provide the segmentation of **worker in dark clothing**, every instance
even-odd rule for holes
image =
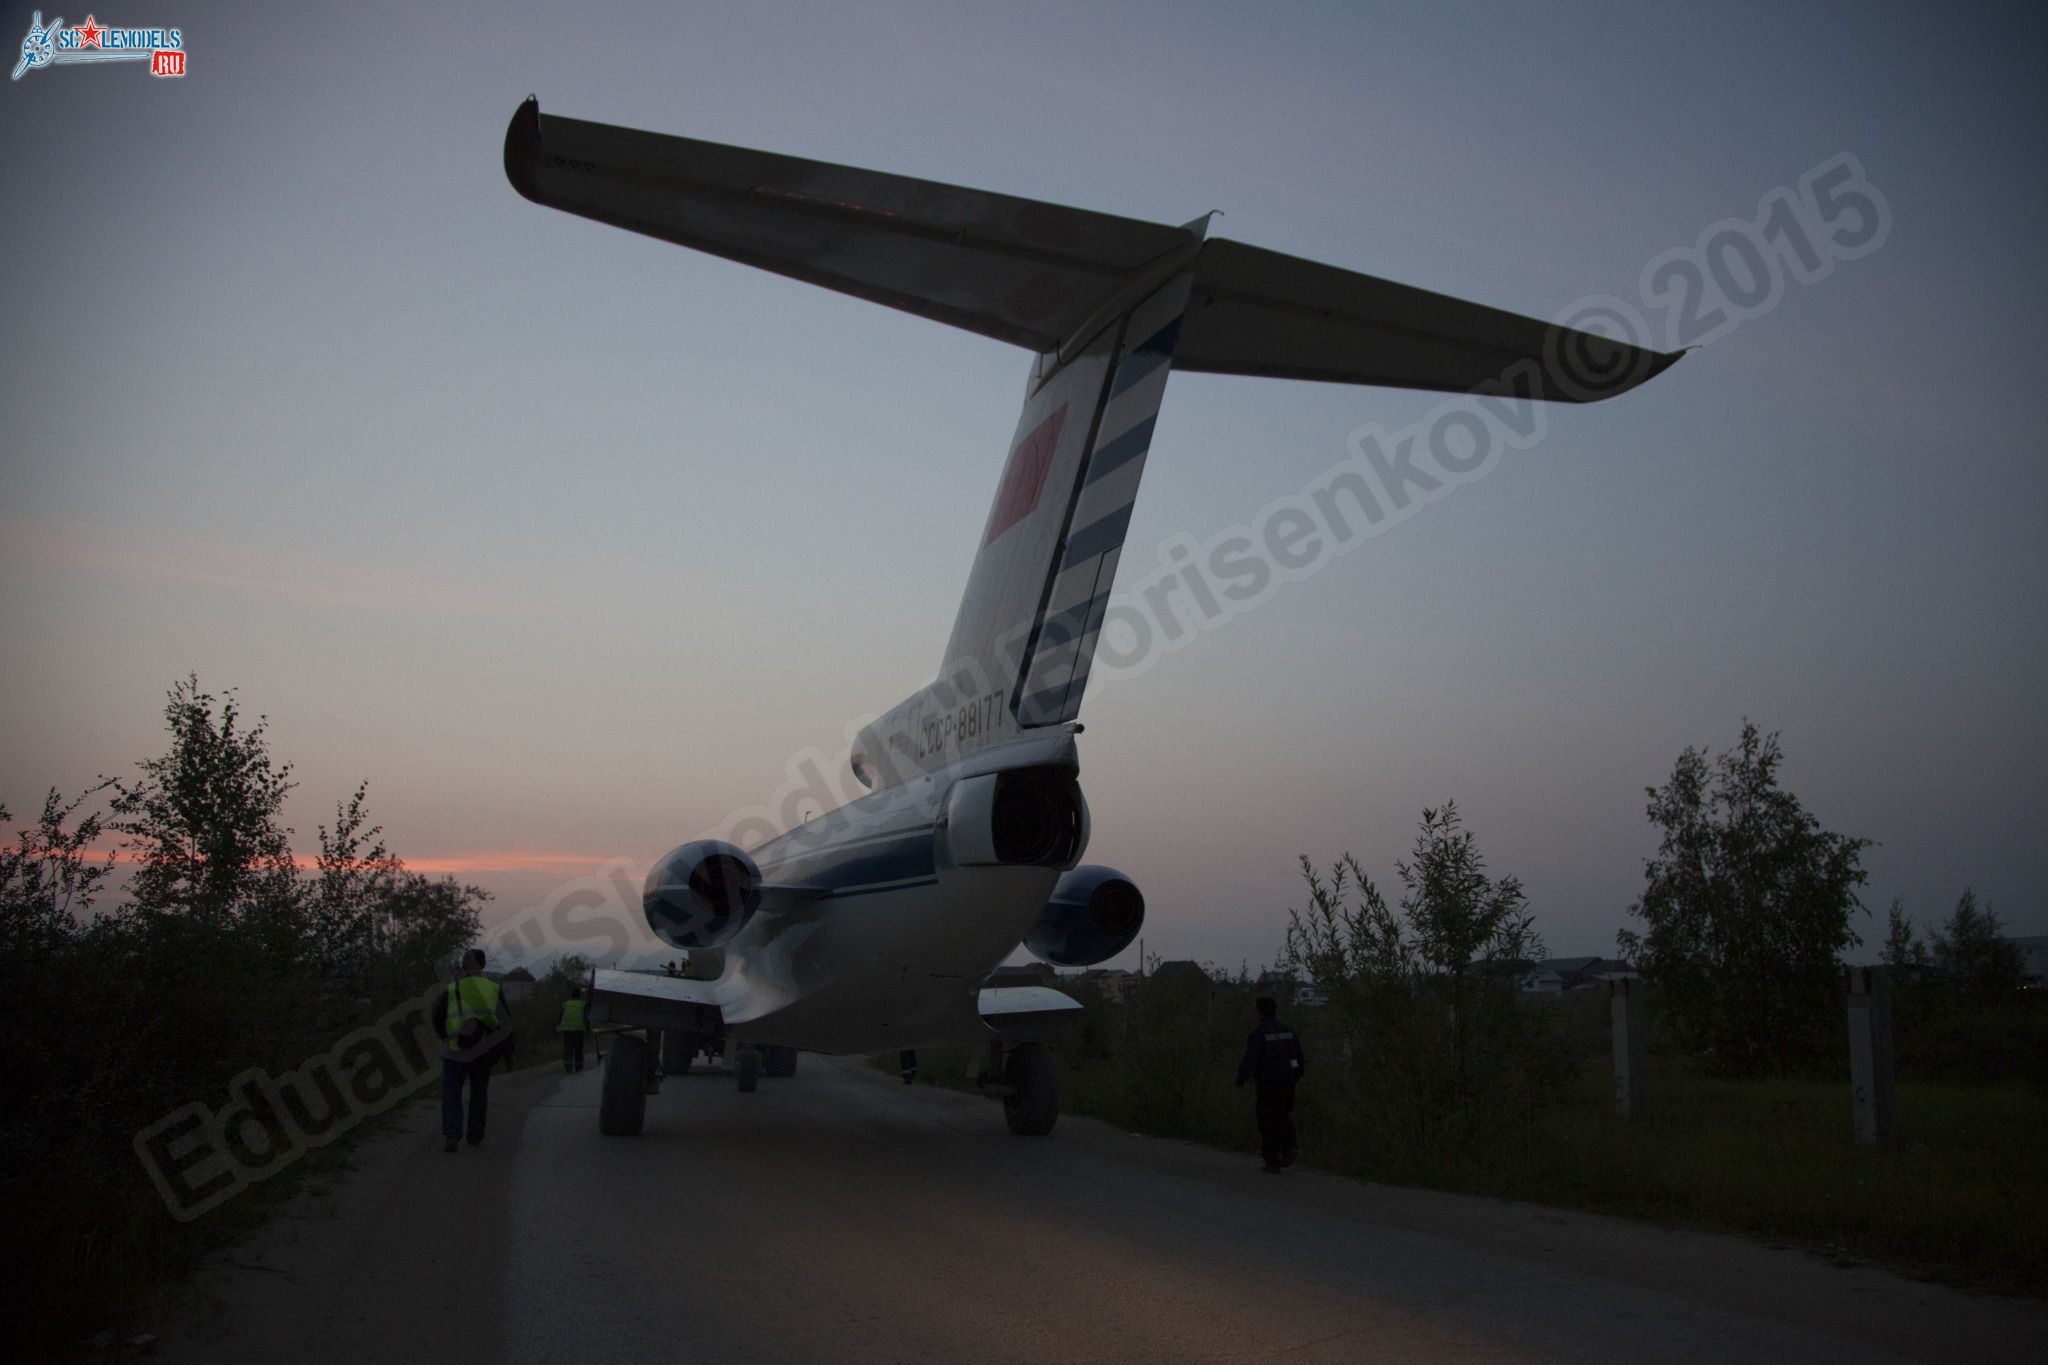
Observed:
[[[1256,1117],[1261,1139],[1264,1170],[1273,1174],[1294,1163],[1298,1153],[1297,1138],[1292,1118],[1296,1087],[1305,1070],[1305,1056],[1295,1032],[1277,1019],[1277,1005],[1272,997],[1260,997],[1255,1003],[1259,1019],[1249,1035],[1235,1083],[1241,1088],[1248,1080],[1256,1083]]]
[[[485,1134],[489,1072],[496,1061],[511,1054],[514,1039],[509,1009],[498,983],[482,975],[485,959],[482,949],[472,947],[464,952],[461,975],[437,998],[432,1013],[434,1027],[443,1044],[442,1125],[446,1152],[455,1153],[464,1134],[472,1147],[481,1144]],[[469,1089],[466,1128],[463,1099],[465,1083]]]
[[[904,1049],[899,1051],[899,1066],[903,1083],[907,1085],[912,1084],[916,1079],[918,1064],[916,1051],[912,1049]]]

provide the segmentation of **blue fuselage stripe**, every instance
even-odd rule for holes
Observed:
[[[885,841],[863,840],[846,849],[828,848],[791,857],[773,865],[777,880],[824,888],[834,897],[890,889],[892,884],[921,884],[936,880],[932,830],[925,828]]]

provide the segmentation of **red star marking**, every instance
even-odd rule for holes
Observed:
[[[89,14],[87,20],[77,30],[80,36],[80,42],[81,48],[88,47],[96,48],[100,47],[100,36],[103,31],[96,23],[94,17]]]
[[[1012,451],[984,535],[984,547],[1037,508],[1067,411],[1067,405],[1063,404],[1022,439]]]

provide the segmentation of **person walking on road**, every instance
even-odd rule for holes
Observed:
[[[1295,1032],[1277,1019],[1277,1003],[1272,997],[1259,997],[1254,1004],[1259,1018],[1249,1035],[1235,1083],[1240,1089],[1248,1081],[1256,1082],[1256,1117],[1260,1134],[1265,1172],[1276,1173],[1293,1164],[1298,1154],[1297,1136],[1292,1118],[1296,1087],[1305,1070],[1305,1056]]]
[[[588,1027],[586,1020],[586,1000],[583,994],[575,994],[563,1000],[558,1028],[563,1044],[563,1061],[565,1073],[580,1072],[584,1066],[584,1050]]]
[[[484,1140],[487,1115],[489,1072],[495,1061],[511,1052],[513,1041],[512,1025],[499,983],[482,975],[485,959],[482,949],[472,947],[464,952],[461,974],[436,1001],[432,1020],[443,1042],[442,1125],[446,1153],[455,1153],[464,1134],[472,1148]],[[465,1083],[469,1091],[465,1126],[463,1095]]]

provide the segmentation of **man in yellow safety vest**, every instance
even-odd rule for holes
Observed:
[[[471,1147],[482,1143],[487,1115],[489,1073],[494,1062],[512,1051],[513,1039],[511,1020],[498,983],[482,975],[485,959],[482,949],[472,947],[464,953],[461,974],[437,1000],[433,1013],[434,1025],[443,1042],[442,1126],[446,1152],[455,1153],[465,1133],[463,1091],[466,1082],[468,1089],[466,1136]]]
[[[584,1044],[588,1029],[586,1018],[586,1001],[582,994],[569,996],[563,1001],[558,1029],[563,1043],[563,1061],[565,1073],[580,1072],[583,1068]]]

